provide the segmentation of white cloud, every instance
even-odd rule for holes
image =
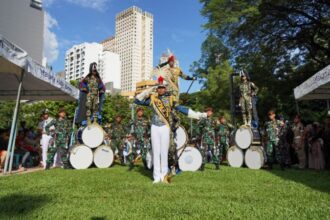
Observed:
[[[109,0],[77,0],[66,0],[67,2],[78,5],[82,7],[90,8],[101,11],[105,11],[107,8],[107,2],[108,4]]]
[[[44,57],[48,58],[47,59],[47,63],[50,64],[54,62],[58,57],[59,53],[59,46],[56,34],[51,29],[58,26],[57,20],[50,15],[49,13],[45,12],[44,21]]]

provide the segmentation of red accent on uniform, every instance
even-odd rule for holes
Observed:
[[[164,78],[161,76],[159,76],[158,79],[158,83],[159,85],[163,85]]]
[[[175,59],[175,57],[176,56],[172,55],[168,58],[168,62],[169,62],[173,61],[174,63]]]

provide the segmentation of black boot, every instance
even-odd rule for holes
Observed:
[[[268,163],[268,169],[271,170],[273,169],[273,164],[272,163]]]
[[[285,170],[285,166],[282,162],[280,165],[281,170],[284,171]]]
[[[51,166],[51,164],[50,163],[46,163],[46,167],[45,170],[49,170]]]
[[[205,164],[202,164],[200,168],[200,171],[204,171],[205,167]]]
[[[220,169],[220,165],[218,164],[216,164],[216,170],[219,170]]]

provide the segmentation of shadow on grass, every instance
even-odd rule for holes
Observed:
[[[95,216],[90,218],[92,220],[105,220],[108,218],[104,217],[101,217],[97,216],[96,218]]]
[[[0,219],[6,219],[12,217],[22,217],[27,214],[39,208],[48,202],[49,202],[50,199],[46,196],[38,195],[40,196],[32,195],[27,195],[14,194],[3,197],[0,198]]]
[[[148,179],[153,180],[152,170],[148,170],[142,165],[138,165],[140,166],[137,166],[133,169],[135,169],[144,176],[150,178]]]
[[[322,192],[330,193],[330,172],[328,171],[322,171],[304,170],[300,170],[292,168],[290,169],[286,169],[284,172],[277,167],[275,169],[268,171],[271,173],[286,180],[294,181],[294,182],[303,184],[309,187]]]

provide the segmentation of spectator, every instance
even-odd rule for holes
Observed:
[[[306,166],[306,157],[304,141],[303,137],[304,131],[304,127],[302,123],[301,124],[301,119],[300,115],[296,115],[294,119],[294,123],[292,127],[293,137],[294,135],[293,143],[292,147],[294,148],[298,158],[299,166],[300,169],[304,169]]]
[[[4,166],[6,156],[7,152],[8,143],[9,139],[9,131],[7,130],[0,132],[0,171],[1,173]]]
[[[25,137],[25,133],[24,131],[20,131],[16,139],[16,144],[14,153],[16,154],[23,155],[22,160],[19,165],[19,169],[17,170],[21,171],[26,170],[26,162],[29,156],[30,156],[30,152],[27,149],[31,147],[31,146],[26,145],[24,141]]]
[[[324,152],[326,165],[326,169],[330,170],[330,113],[326,118],[324,124],[323,138],[324,144]]]
[[[321,137],[322,137],[322,129],[321,125],[317,122],[314,122],[312,126],[311,133],[311,135],[308,140],[308,166],[310,169],[323,170],[325,167],[324,155],[323,150],[323,141]]]

